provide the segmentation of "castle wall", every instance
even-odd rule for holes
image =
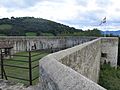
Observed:
[[[96,39],[92,37],[0,37],[0,42],[4,42],[2,41],[13,43],[13,49],[14,53],[22,51],[26,51],[33,48],[31,47],[35,45],[36,45],[36,49],[43,49],[58,48],[61,50],[61,48],[69,48],[64,50],[54,53],[50,54],[47,56],[41,59],[39,63],[40,69],[40,83],[42,83],[42,86],[43,90],[105,90],[105,89],[98,85],[97,82],[99,78],[100,65],[100,61],[102,63],[106,62],[111,64],[111,66],[117,67],[118,44],[118,38],[109,38],[100,38]]]
[[[103,54],[101,58],[101,62],[104,63],[104,62],[109,63],[112,65],[110,66],[117,67],[117,60],[118,56],[117,58],[118,54],[118,38],[116,37],[103,37],[101,41],[102,45],[101,43],[101,53]]]
[[[100,86],[96,84],[98,80],[99,77],[101,53],[101,38],[88,42],[84,43],[85,44],[78,45],[74,47],[64,50],[51,54],[43,58],[39,61],[40,71],[40,81],[42,84],[42,86],[43,90],[106,90]]]
[[[74,37],[69,36],[59,37],[50,37],[40,36],[36,37],[36,36],[31,37],[19,36],[12,36],[6,37],[2,36],[1,38],[0,36],[0,42],[5,42],[3,41],[8,42],[9,42],[13,44],[13,52],[14,50],[13,54],[14,53],[22,51],[28,51],[30,48],[30,51],[35,44],[37,50],[38,49],[48,49],[52,48],[52,49],[56,48],[60,50],[63,48],[67,48],[72,47],[79,44],[95,39],[95,37],[76,37],[78,36]]]

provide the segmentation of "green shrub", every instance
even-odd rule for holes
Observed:
[[[116,69],[112,67],[108,64],[105,64],[101,66],[101,67],[100,73],[99,84],[108,90],[120,90],[120,67],[119,67]]]

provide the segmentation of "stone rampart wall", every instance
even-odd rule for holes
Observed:
[[[108,37],[104,38],[106,37],[102,38],[101,43],[102,43],[101,46],[101,53],[103,54],[101,58],[101,62],[103,63],[104,62],[109,63],[112,65],[110,66],[116,67],[117,65],[118,51],[118,38],[116,37],[110,37],[106,38]]]
[[[64,50],[51,54],[41,59],[39,63],[40,69],[40,81],[42,84],[42,86],[43,90],[105,90],[105,89],[95,83],[96,82],[98,81],[100,66],[101,48],[101,38],[88,42],[84,43],[85,44],[78,45],[74,47]]]
[[[0,37],[0,42],[12,42],[14,46],[13,47],[13,48],[15,52],[24,51],[28,50],[29,48],[32,49],[31,47],[35,44],[36,45],[36,49],[42,49],[57,48],[69,48],[67,49],[63,50],[49,55],[41,59],[40,62],[39,67],[40,65],[40,82],[42,85],[42,89],[45,90],[106,90],[97,84],[97,82],[99,78],[100,62],[104,63],[104,62],[112,64],[110,65],[116,67],[117,67],[118,44],[118,38],[109,38],[111,37],[105,38],[107,37],[95,39],[95,37]],[[73,47],[71,48],[68,47]]]
[[[97,37],[81,37],[75,36],[77,37],[73,36],[75,37],[69,36],[65,36],[61,37],[63,36],[58,37],[54,37],[50,36],[49,37],[45,36],[36,36],[38,37],[34,36],[33,37],[17,36],[10,36],[6,37],[2,36],[0,38],[0,42],[5,42],[12,43],[13,45],[13,52],[14,50],[13,54],[14,53],[22,51],[28,51],[28,50],[33,48],[31,47],[35,48],[34,46],[36,46],[36,50],[37,49],[49,49],[53,48],[51,49],[58,48],[60,50],[63,48],[67,48],[72,47],[79,44],[95,39]]]

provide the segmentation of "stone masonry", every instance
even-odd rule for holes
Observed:
[[[102,43],[101,46],[101,50],[102,54],[105,54],[101,57],[101,61],[102,63],[106,61],[106,63],[110,63],[112,65],[110,66],[116,67],[117,66],[117,62],[118,50],[118,38],[112,38],[114,37],[107,39],[109,38],[102,38],[101,43]]]
[[[85,42],[90,41],[96,38],[97,37],[76,37],[78,36],[74,37],[70,36],[56,37],[49,36],[49,37],[44,36],[40,36],[36,37],[36,36],[31,37],[19,36],[11,36],[7,37],[1,36],[0,39],[0,43],[4,43],[4,42],[8,43],[12,43],[13,45],[13,51],[12,49],[13,53],[14,53],[22,51],[29,51],[27,50],[32,49],[32,46],[34,49],[34,45],[38,51],[38,49],[49,49],[53,48],[52,49],[56,48],[60,50],[63,48],[69,48],[79,44],[81,44]]]
[[[26,88],[21,84],[10,84],[6,81],[0,80],[0,85],[1,90],[106,90],[106,89],[98,85],[97,83],[99,79],[100,64],[104,63],[110,63],[112,67],[117,67],[118,44],[118,38],[111,37],[105,38],[107,37],[101,38],[97,38],[97,39],[94,37],[90,38],[70,37],[48,37],[50,38],[44,37],[2,37],[0,40],[0,42],[5,41],[11,42],[14,44],[14,48],[13,48],[16,52],[23,51],[27,50],[27,46],[29,49],[35,43],[38,49],[43,49],[52,47],[53,48],[63,48],[67,47],[69,49],[65,49],[55,53],[50,54],[44,57],[39,61],[39,65],[40,77],[38,85],[34,86],[29,86],[31,87]]]
[[[106,60],[110,62],[111,66],[115,66],[116,67],[117,58],[118,42],[118,38],[99,38],[92,41],[87,42],[83,44],[64,50],[51,54],[48,55],[40,60],[39,64],[40,76],[40,81],[42,85],[42,90],[105,90],[107,89],[103,88],[97,84],[97,82],[99,78],[100,64],[101,60],[104,61],[101,57],[101,53],[104,53],[104,49],[106,52],[108,57],[106,57]],[[116,53],[111,56],[110,58],[110,56],[112,53]],[[106,46],[105,46],[104,42],[107,43]]]

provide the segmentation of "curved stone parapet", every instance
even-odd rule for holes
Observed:
[[[98,81],[99,75],[100,66],[101,50],[101,38],[88,42],[65,50],[64,50],[51,54],[50,54],[43,58],[39,61],[40,78],[40,82],[42,85],[42,90],[107,90],[97,84],[96,82]]]

